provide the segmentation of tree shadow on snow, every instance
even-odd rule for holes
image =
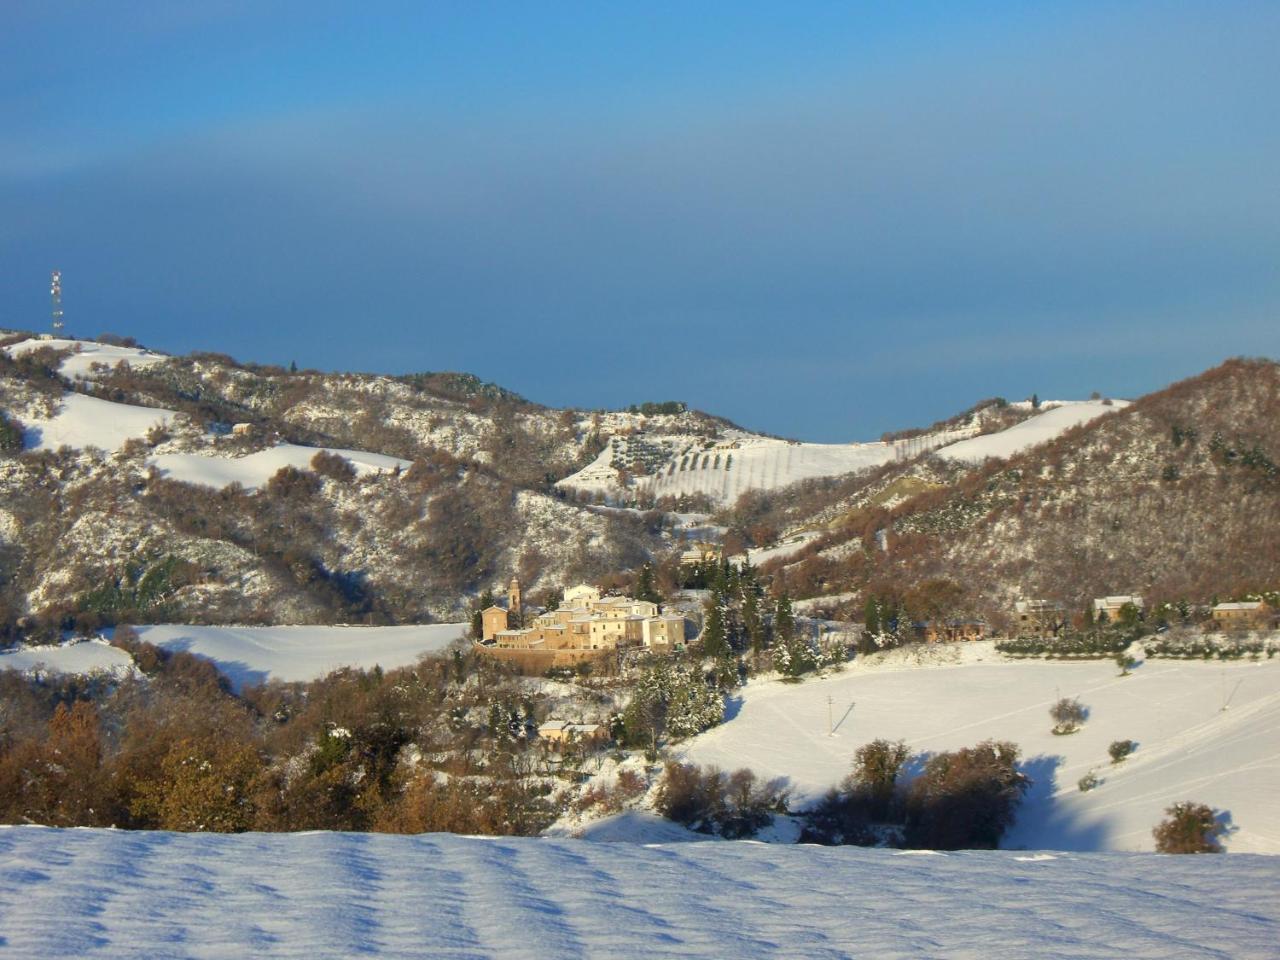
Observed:
[[[1101,822],[1085,823],[1078,813],[1068,810],[1066,806],[1054,797],[1061,787],[1057,781],[1063,758],[1056,755],[1038,755],[1021,762],[1017,768],[1031,783],[1016,810],[1014,823],[1001,842],[1001,847],[1007,849],[1046,849],[1072,851],[1105,850],[1106,830]]]
[[[264,684],[269,678],[268,671],[254,668],[244,661],[235,661],[215,658],[192,648],[195,642],[194,638],[178,637],[161,644],[162,648],[171,652],[187,653],[213,663],[228,681],[234,691],[238,693],[248,688]]]
[[[1230,810],[1215,811],[1215,822],[1218,828],[1216,838],[1219,846],[1225,849],[1227,845],[1226,841],[1232,836],[1239,831],[1239,827],[1234,823]]]

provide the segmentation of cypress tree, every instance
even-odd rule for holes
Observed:
[[[636,599],[649,602],[660,603],[662,598],[655,588],[654,573],[651,564],[646,562],[639,570],[635,592]]]
[[[729,657],[731,653],[728,642],[724,611],[719,593],[713,593],[708,605],[702,638],[703,654],[717,660]]]
[[[795,636],[795,623],[789,596],[784,591],[776,602],[774,624],[775,644],[790,646]]]
[[[760,613],[758,596],[753,586],[749,586],[744,591],[742,611],[742,618],[744,630],[751,651],[753,662],[757,663],[764,651],[766,644],[766,635],[763,620]]]
[[[866,633],[873,636],[879,634],[881,630],[880,610],[879,605],[876,599],[873,595],[869,595],[866,600],[864,608],[864,621]]]

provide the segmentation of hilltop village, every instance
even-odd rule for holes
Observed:
[[[685,646],[688,620],[682,612],[661,612],[658,603],[621,596],[602,597],[600,589],[583,583],[566,589],[557,607],[528,615],[528,626],[522,625],[526,617],[517,578],[509,584],[507,606],[492,605],[480,612],[482,634],[476,650],[501,660],[515,663],[527,670],[544,670],[557,667],[570,667],[627,648],[658,654],[680,652]]]

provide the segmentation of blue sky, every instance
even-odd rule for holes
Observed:
[[[1280,5],[1273,3],[469,3],[75,2],[6,0],[0,21],[0,326],[46,327],[48,270],[62,268],[68,329],[85,336],[114,331],[167,351],[216,350],[254,361],[370,371],[467,370],[552,406],[610,407],[673,397],[768,432],[821,440],[861,439],[946,416],[983,397],[1137,395],[1236,355],[1280,355]]]

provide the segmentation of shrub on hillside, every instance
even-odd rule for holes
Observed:
[[[974,747],[935,755],[928,760],[922,773],[912,783],[906,798],[906,843],[908,847],[938,849],[995,848],[1007,827],[1013,822],[1016,806],[1030,781],[1015,768],[1020,751],[1013,743],[986,741]]]
[[[1213,810],[1208,805],[1189,802],[1178,802],[1165,809],[1166,819],[1153,829],[1157,852],[1171,854],[1190,854],[1223,852],[1217,839],[1223,828],[1217,819]]]
[[[845,793],[863,798],[868,814],[874,821],[886,821],[890,817],[899,775],[910,754],[904,741],[891,742],[883,739],[878,739],[859,748],[855,754],[854,769],[842,786]]]
[[[1050,709],[1050,714],[1055,724],[1052,731],[1055,735],[1067,735],[1076,732],[1086,719],[1087,709],[1074,698],[1061,698]]]
[[[807,812],[807,824],[801,841],[831,844],[875,845],[885,834],[875,825],[902,824],[902,805],[897,794],[899,776],[910,754],[905,743],[879,739],[863,746],[855,753],[854,768],[837,789],[830,790],[820,802]]]
[[[310,462],[311,469],[315,474],[332,479],[339,482],[348,482],[354,479],[356,475],[355,467],[345,458],[340,455],[322,449],[314,455]]]
[[[315,473],[298,469],[292,466],[283,466],[268,480],[267,490],[272,496],[288,501],[307,500],[320,490],[320,479]]]
[[[770,822],[774,814],[786,812],[790,792],[781,778],[762,782],[753,771],[744,768],[727,775],[716,767],[668,762],[658,787],[655,806],[663,816],[696,830],[717,833],[726,838],[733,839],[749,836]]]
[[[995,646],[997,651],[1007,656],[1028,657],[1098,659],[1117,656],[1128,646],[1132,638],[1108,632],[1094,632],[1060,637],[1022,637],[996,641]]]
[[[1131,739],[1113,741],[1109,748],[1109,754],[1113,763],[1119,763],[1133,753],[1137,747],[1137,743]]]
[[[23,448],[23,432],[21,426],[4,412],[0,410],[0,452],[9,453],[20,452]]]

